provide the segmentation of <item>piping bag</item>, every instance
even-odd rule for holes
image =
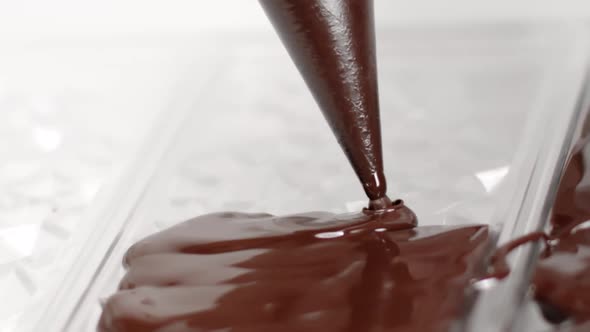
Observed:
[[[267,15],[307,85],[358,177],[369,200],[369,209],[377,210],[386,208],[392,204],[386,193],[386,181],[383,170],[382,148],[379,109],[377,78],[373,0],[259,0]]]

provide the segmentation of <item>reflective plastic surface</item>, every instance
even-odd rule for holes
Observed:
[[[179,104],[167,110],[175,125],[165,124],[165,133],[156,130],[137,163],[122,186],[122,192],[131,188],[136,193],[108,207],[101,233],[91,239],[56,298],[39,325],[58,331],[94,331],[100,311],[99,300],[113,293],[123,273],[121,262],[123,254],[133,242],[147,235],[204,213],[228,210],[282,214],[322,210],[336,212],[357,211],[366,203],[355,177],[316,106],[279,42],[271,33],[244,34],[225,45],[226,55],[211,68],[212,78],[203,90],[185,86],[180,88]],[[530,139],[532,133],[539,132],[536,124],[547,114],[540,111],[546,104],[564,107],[564,124],[572,115],[581,77],[571,73],[583,68],[579,59],[566,56],[577,42],[569,29],[541,26],[510,25],[469,27],[408,27],[378,32],[378,58],[385,167],[392,198],[402,198],[417,213],[420,225],[463,225],[477,223],[489,224],[494,235],[510,233],[517,218],[507,213],[510,207],[506,200],[521,202],[524,194],[519,189],[529,181],[543,142]],[[560,89],[551,88],[546,82],[559,77]],[[566,99],[563,104],[553,103],[557,99]],[[554,137],[556,144],[561,145],[560,137]],[[150,167],[154,172],[139,172]]]

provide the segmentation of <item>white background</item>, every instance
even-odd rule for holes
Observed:
[[[157,31],[188,32],[210,28],[233,28],[246,25],[262,27],[268,24],[256,0],[116,0],[94,1],[64,0],[27,0],[23,1],[3,0],[0,4],[0,39],[11,39],[36,38],[42,36],[83,35],[91,33],[116,33]],[[489,1],[457,0],[376,0],[376,13],[379,24],[393,24],[397,22],[470,21],[490,21],[529,18],[535,19],[568,18],[590,18],[590,3],[585,0],[567,0],[563,1],[541,0],[503,0]]]

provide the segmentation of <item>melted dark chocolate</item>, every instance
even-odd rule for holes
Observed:
[[[259,0],[308,86],[355,171],[368,197],[375,202],[370,205],[375,208],[384,208],[389,202],[380,201],[386,194],[386,182],[383,170],[382,149],[379,113],[374,25],[372,0]]]
[[[106,301],[99,328],[100,332],[112,332],[271,331],[351,331],[446,331],[455,319],[463,313],[464,291],[472,279],[481,276],[483,266],[481,262],[488,244],[488,228],[480,225],[456,227],[432,226],[413,228],[416,224],[415,215],[399,201],[394,207],[377,212],[366,210],[358,214],[336,215],[325,213],[311,213],[280,217],[264,214],[220,213],[201,216],[151,236],[134,245],[127,253],[125,261],[128,271],[120,285],[121,290]]]

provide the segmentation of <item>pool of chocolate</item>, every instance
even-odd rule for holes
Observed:
[[[465,291],[472,280],[482,275],[484,268],[482,262],[490,242],[487,225],[416,227],[416,216],[399,200],[388,208],[380,211],[365,210],[355,214],[308,213],[279,217],[264,213],[256,214],[229,212],[204,215],[143,239],[131,247],[125,257],[126,274],[120,284],[119,291],[106,301],[98,330],[102,332],[243,331],[446,331],[465,310]]]

